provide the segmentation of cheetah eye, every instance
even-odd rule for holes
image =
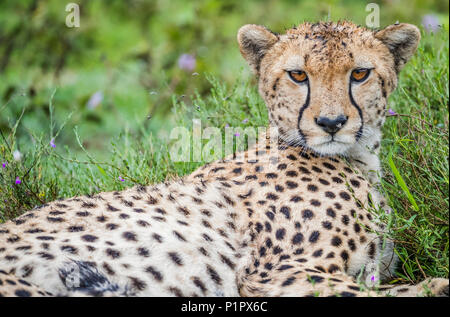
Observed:
[[[356,69],[352,71],[351,76],[351,80],[358,82],[361,82],[368,78],[368,77],[370,73],[371,69],[359,68],[361,69]]]
[[[288,74],[291,79],[295,82],[298,83],[302,83],[307,81],[309,79],[304,71],[288,71]]]

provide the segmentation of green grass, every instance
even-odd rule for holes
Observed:
[[[211,90],[206,94],[194,94],[192,98],[172,94],[172,114],[157,124],[167,127],[155,136],[147,121],[161,119],[155,118],[133,124],[132,129],[123,124],[122,132],[114,137],[104,139],[103,143],[108,144],[108,150],[101,155],[92,154],[86,146],[90,141],[89,133],[81,136],[77,127],[68,131],[63,120],[54,120],[54,115],[58,116],[58,103],[66,87],[50,90],[47,95],[47,130],[29,130],[23,123],[33,115],[24,110],[23,115],[8,119],[6,131],[0,134],[0,163],[7,163],[5,168],[0,167],[0,221],[6,221],[38,205],[60,198],[112,190],[120,190],[135,184],[149,184],[189,173],[203,163],[173,163],[170,159],[168,149],[171,143],[168,139],[168,130],[175,125],[192,127],[192,118],[201,118],[203,126],[261,126],[267,124],[267,113],[255,85],[255,80],[248,77],[247,72],[237,73],[234,85],[222,83],[219,75],[200,79],[208,80]],[[397,243],[397,251],[403,263],[399,271],[399,282],[417,282],[427,277],[448,277],[449,263],[448,211],[449,207],[448,127],[449,123],[448,103],[449,99],[448,82],[448,29],[436,35],[425,35],[418,52],[402,72],[398,89],[390,98],[388,106],[400,115],[388,117],[385,125],[381,156],[384,173],[383,188],[395,212],[392,237]],[[13,153],[19,147],[23,158],[18,161],[14,160]],[[13,95],[9,103],[20,103],[21,95]],[[70,144],[77,144],[77,148],[65,145],[66,138],[71,138]],[[70,117],[66,114],[68,127],[76,112]],[[55,137],[55,149],[48,144]],[[7,108],[6,104],[0,107],[0,114]],[[22,183],[15,184],[17,176]],[[16,138],[20,129],[21,139]],[[118,126],[122,122],[112,122]],[[61,137],[62,130],[66,137]]]

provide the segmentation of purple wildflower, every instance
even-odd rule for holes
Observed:
[[[238,133],[237,131],[234,135],[234,136],[239,137],[240,135],[239,131]]]
[[[189,54],[183,54],[179,57],[178,62],[178,67],[183,70],[187,71],[191,71],[195,69],[196,64],[196,60],[194,56]]]
[[[21,184],[21,181],[19,177],[16,177],[15,184]]]
[[[429,15],[424,15],[422,19],[422,24],[424,28],[427,32],[431,32],[436,33],[439,29],[440,26],[438,17],[437,16],[432,14],[427,14]]]
[[[53,137],[50,141],[50,143],[49,143],[51,147],[55,148],[56,146],[54,142],[54,138]]]
[[[249,120],[246,118],[241,122],[244,123],[248,123]]]
[[[101,91],[97,91],[91,96],[86,105],[87,108],[90,109],[95,109],[102,101],[104,97],[103,93]]]
[[[390,109],[388,111],[389,115],[396,115],[397,114],[394,110]]]
[[[119,175],[119,180],[122,182],[126,181],[124,180],[126,179],[124,179],[120,176]]]
[[[2,167],[5,168],[6,168],[6,167],[8,163],[7,161],[6,161],[2,163]]]
[[[370,282],[374,285],[378,283],[379,281],[378,275],[377,277],[374,273],[374,275],[371,275],[370,278]]]
[[[225,125],[225,128],[229,128],[230,127],[228,123]]]

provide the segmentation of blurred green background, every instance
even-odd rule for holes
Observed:
[[[0,130],[6,133],[12,128],[19,117],[25,111],[17,131],[17,146],[21,151],[33,145],[33,134],[41,132],[50,136],[49,125],[50,120],[49,101],[53,93],[54,119],[58,127],[73,113],[56,142],[79,150],[72,128],[77,125],[86,149],[104,158],[109,157],[105,151],[111,138],[125,129],[131,130],[143,127],[155,133],[169,128],[173,123],[172,107],[174,98],[184,98],[187,104],[194,93],[206,95],[211,87],[205,76],[210,73],[220,80],[233,84],[241,76],[249,77],[250,73],[240,55],[236,41],[236,33],[240,26],[248,23],[263,24],[278,32],[304,21],[349,19],[359,24],[365,24],[367,1],[319,1],[277,0],[261,1],[251,0],[155,1],[133,0],[126,1],[108,0],[72,1],[80,5],[80,28],[68,28],[65,23],[68,13],[64,10],[69,1],[53,0],[46,1],[32,0],[1,0],[0,5]],[[380,5],[381,27],[398,21],[419,25],[426,21],[433,23],[448,23],[448,1],[386,0],[372,1]]]

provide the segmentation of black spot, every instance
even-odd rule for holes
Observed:
[[[323,253],[323,250],[321,249],[314,251],[312,255],[312,256],[318,258],[316,257],[320,257]]]
[[[44,230],[37,228],[36,229],[32,229],[25,231],[25,233],[29,233],[31,234],[44,232]],[[9,232],[4,232],[7,233]]]
[[[352,198],[351,197],[347,192],[340,192],[339,195],[341,198],[347,201],[348,201]]]
[[[311,275],[310,277],[309,275],[308,281],[311,283],[321,283],[324,279],[323,277],[316,275]]]
[[[109,248],[108,247],[105,251],[107,255],[114,259],[119,258],[121,255],[119,251]]]
[[[60,223],[58,222],[63,222],[64,220],[64,218],[60,217],[47,217],[47,219],[49,222]]]
[[[263,227],[261,223],[257,222],[255,226],[255,229],[258,233],[262,231],[263,229]]]
[[[368,253],[370,258],[373,259],[374,259],[375,254],[376,250],[376,246],[374,242],[371,242],[369,245],[369,249]]]
[[[348,245],[351,251],[355,251],[356,249],[356,245],[354,240],[352,239],[351,238],[348,242]]]
[[[292,243],[295,244],[300,244],[303,240],[303,234],[301,233],[297,233],[297,235],[296,233],[292,239]]]
[[[287,180],[286,185],[289,189],[294,189],[298,187],[298,184],[296,182],[288,181]]]
[[[206,293],[207,289],[205,286],[205,284],[197,277],[193,277],[193,281],[194,285],[198,287],[202,292],[204,294]]]
[[[338,247],[342,244],[342,240],[337,236],[334,236],[331,241],[331,244],[336,247]]]
[[[108,223],[107,225],[106,223],[106,228],[109,230],[114,230],[118,228],[119,226],[116,224],[112,223]]]
[[[15,291],[15,295],[19,297],[30,297],[31,295],[31,293],[25,290],[21,289]]]
[[[185,242],[187,241],[185,237],[178,232],[177,231],[173,231],[174,235],[181,241]]]
[[[269,211],[268,211],[265,213],[268,218],[273,221],[274,217],[274,213]]]
[[[8,243],[15,243],[19,241],[20,241],[20,237],[17,235],[12,235],[14,236],[10,236],[7,240]]]
[[[275,255],[276,255],[284,251],[278,246],[276,246],[275,248],[274,246],[273,253]]]
[[[322,173],[322,170],[316,166],[314,164],[312,167],[312,170],[318,173]]]
[[[316,243],[318,241],[320,234],[320,232],[318,231],[313,231],[310,236],[309,238],[309,242],[314,243]]]
[[[283,240],[285,236],[286,230],[283,228],[279,229],[276,232],[276,239],[279,240]]]
[[[345,251],[342,251],[340,255],[343,260],[346,261],[347,261],[349,257],[348,252],[344,250]]]
[[[203,233],[202,236],[205,240],[205,241],[212,242],[213,240],[210,236],[205,233]]]
[[[286,176],[291,177],[297,177],[298,175],[298,173],[296,171],[292,170],[286,172]]]
[[[135,222],[140,226],[145,227],[147,227],[151,225],[147,222],[143,220],[139,220]]]
[[[332,199],[334,199],[336,196],[333,192],[327,191],[326,190],[325,195],[326,197]]]
[[[43,258],[47,260],[53,260],[54,258],[54,256],[46,252],[39,252],[38,255],[39,255]]]
[[[331,170],[335,170],[336,169],[334,165],[333,165],[329,163],[325,162],[324,161],[323,166]]]
[[[144,290],[146,288],[147,284],[143,281],[135,277],[129,277],[129,278],[131,282],[132,287],[137,290],[140,291]]]
[[[217,285],[221,285],[222,284],[222,280],[221,278],[215,270],[209,265],[207,265],[207,271],[210,277]]]
[[[221,254],[220,255],[221,261],[224,263],[233,270],[235,269],[235,263],[234,263],[227,257]]]
[[[304,220],[309,220],[313,218],[314,217],[314,213],[310,210],[308,209],[306,209],[302,211],[302,216]]]
[[[343,215],[342,218],[342,222],[344,225],[348,225],[350,220],[348,216],[347,215]]]
[[[281,286],[286,287],[284,286],[288,286],[290,285],[294,283],[292,282],[294,282],[296,278],[294,277],[290,277],[288,278],[283,282]]]
[[[94,242],[99,238],[97,237],[96,236],[87,234],[88,235],[85,235],[81,236],[81,239],[87,242]]]
[[[107,204],[107,210],[112,212],[119,211],[119,209],[114,207],[109,204]]]
[[[54,237],[48,236],[40,236],[36,237],[36,239],[45,241],[49,241],[54,240]]]
[[[300,196],[294,196],[289,200],[292,202],[299,202],[303,200]]]
[[[318,187],[312,184],[309,184],[307,187],[308,190],[312,192],[316,192],[318,189]]]
[[[285,206],[284,206],[280,208],[280,212],[285,215],[286,219],[290,219],[290,208]]]
[[[176,265],[181,266],[183,265],[182,259],[180,257],[176,252],[169,252],[168,254],[170,258]]]
[[[235,174],[236,174],[240,175],[242,172],[242,168],[236,168],[231,171]]]
[[[156,281],[160,282],[164,279],[163,278],[162,274],[158,271],[152,266],[150,266],[146,268],[146,272],[151,274]]]
[[[261,247],[259,250],[259,256],[262,257],[266,255],[266,249],[265,247]]]
[[[148,249],[143,247],[139,248],[138,249],[138,254],[143,257],[149,257],[150,255],[150,253]]]
[[[106,221],[107,219],[107,217],[103,216],[98,216],[97,219],[98,222],[102,222],[101,223]]]
[[[63,245],[65,246],[61,246],[61,250],[67,252],[71,253],[72,254],[77,254],[78,251],[77,248],[74,247],[69,245]]]
[[[297,157],[295,155],[291,154],[286,157],[290,160],[294,160],[293,161],[297,160]]]
[[[279,266],[277,270],[279,271],[283,271],[294,267],[291,265],[283,264],[285,265],[281,265],[280,268]]]
[[[305,174],[310,174],[311,172],[309,170],[302,166],[299,167],[299,171],[300,171]]]

